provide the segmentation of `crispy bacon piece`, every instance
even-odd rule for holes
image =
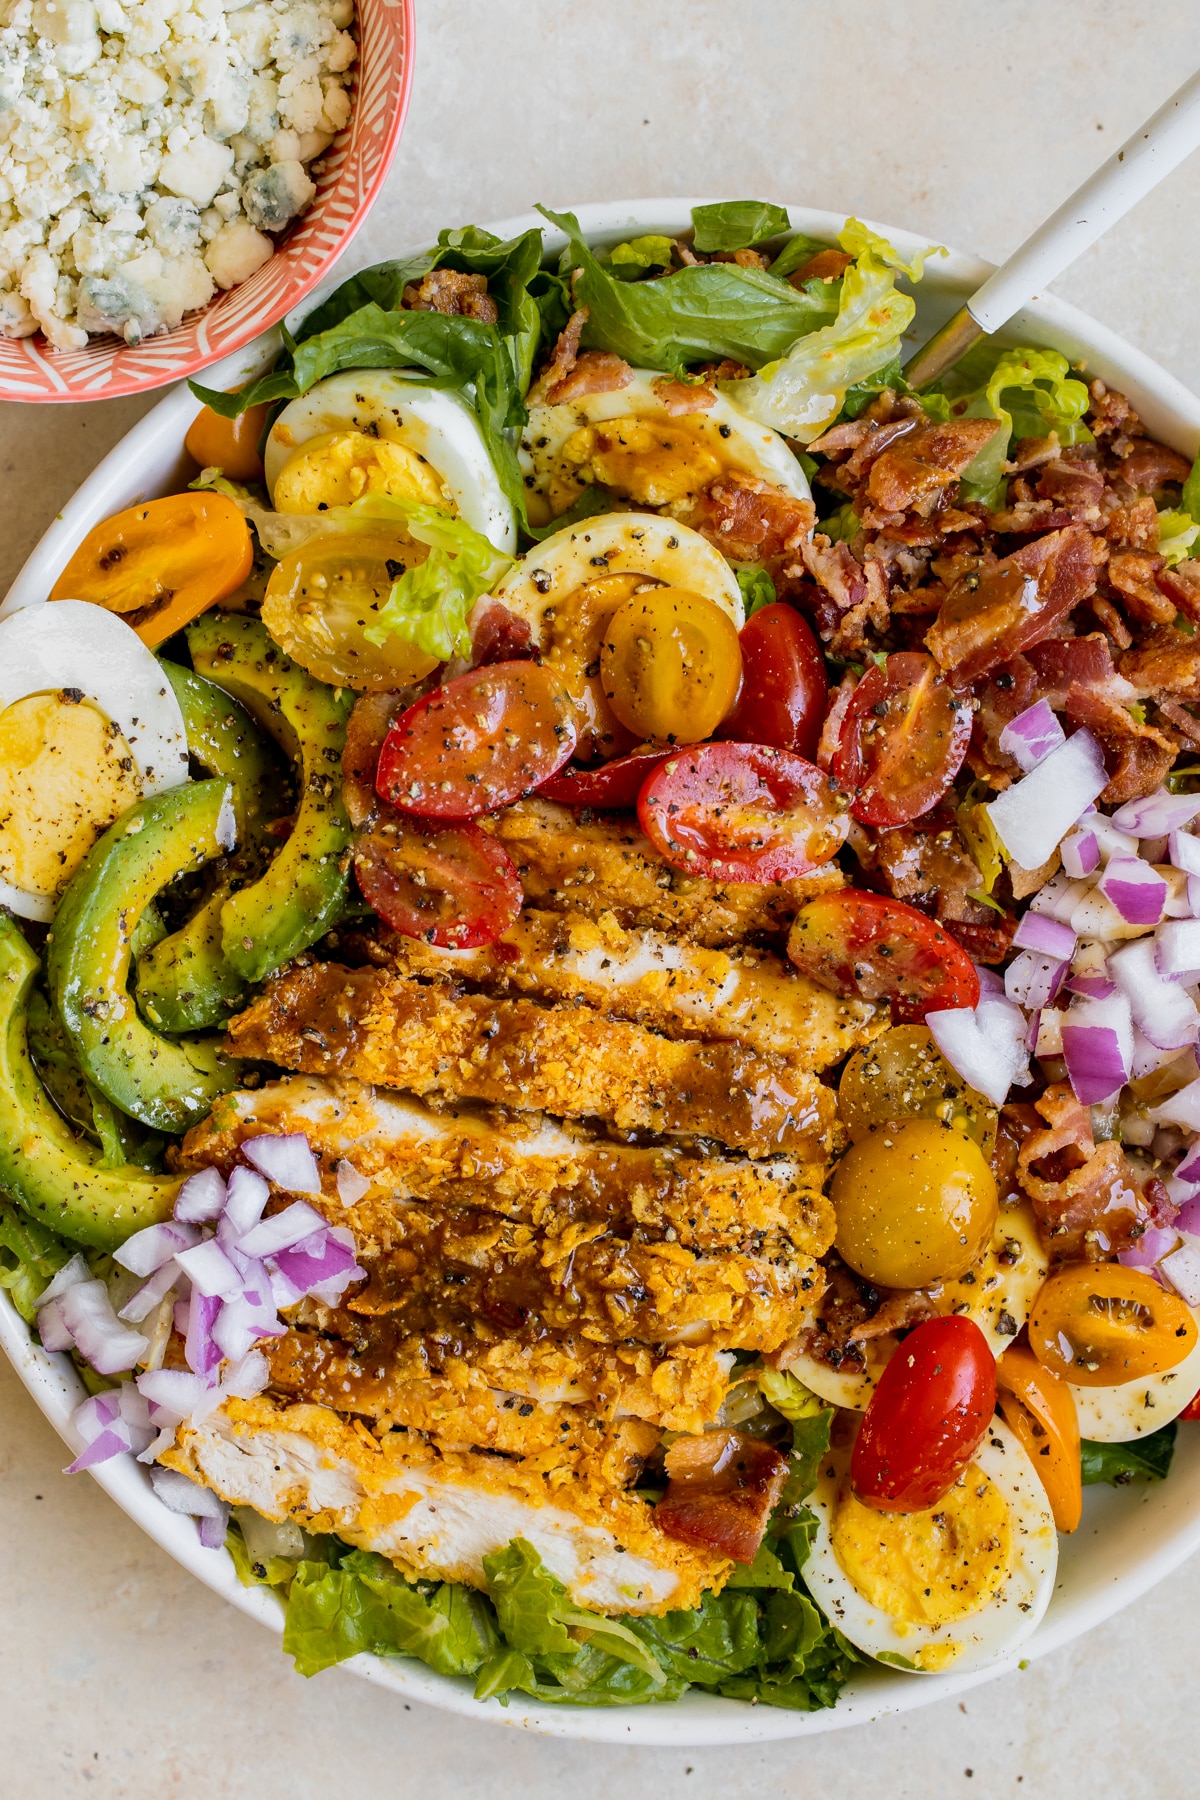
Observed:
[[[1159,577],[1166,564],[1162,556],[1141,551],[1127,550],[1113,553],[1108,559],[1107,578],[1110,585],[1120,597],[1122,609],[1126,615],[1141,623],[1152,624],[1171,623],[1178,609],[1174,601],[1159,585]]]
[[[534,643],[529,622],[497,601],[488,600],[474,610],[471,621],[472,639],[472,665],[477,667],[509,660],[523,660],[540,661],[540,652]]]
[[[959,927],[992,933],[999,925],[999,915],[969,897],[982,886],[982,876],[953,822],[934,814],[927,817],[939,829],[920,829],[924,821],[879,832],[876,837],[877,867],[890,894],[929,913],[957,935]],[[1002,933],[1001,957],[1012,934]],[[991,936],[980,936],[980,944],[994,945]],[[987,960],[999,960],[994,952]]]
[[[1120,474],[1129,485],[1145,494],[1153,494],[1169,484],[1182,484],[1187,480],[1191,466],[1184,456],[1163,444],[1147,438],[1138,441],[1121,462]]]
[[[486,276],[445,268],[429,271],[419,284],[412,283],[404,288],[403,303],[407,309],[436,311],[443,314],[469,317],[485,323],[496,323],[498,319],[498,306],[488,293]]]
[[[815,582],[833,602],[838,612],[830,617],[819,618],[818,629],[835,655],[862,647],[868,625],[880,633],[887,627],[889,613],[887,577],[882,566],[876,559],[861,565],[844,542],[833,543],[821,533],[800,544],[803,564]]]
[[[716,390],[707,382],[686,382],[663,376],[655,378],[651,383],[653,390],[671,416],[682,416],[711,409],[717,398]]]
[[[1022,438],[1009,447],[1008,470],[1013,474],[1024,474],[1055,460],[1062,454],[1056,431],[1052,431],[1048,436]]]
[[[1074,525],[1030,542],[977,577],[967,576],[955,584],[925,641],[941,666],[953,674],[956,685],[972,681],[1050,635],[1071,610],[1095,590],[1096,572],[1091,533]]]
[[[1074,522],[1095,527],[1101,520],[1101,502],[1105,486],[1103,472],[1095,462],[1081,457],[1065,454],[1043,468],[1036,485],[1037,494],[1068,514]]]
[[[1163,691],[1192,700],[1200,699],[1200,637],[1190,637],[1170,625],[1155,628],[1121,658],[1120,675],[1128,685],[1131,698],[1158,700]]]
[[[789,284],[801,290],[808,281],[817,280],[827,284],[839,279],[855,259],[848,253],[832,248],[825,248],[818,251],[787,277]]]
[[[873,507],[884,513],[902,513],[914,510],[927,517],[943,490],[956,480],[1000,428],[1000,421],[986,419],[962,419],[926,425],[904,435],[902,442],[884,450],[873,462],[865,489]]]
[[[585,306],[574,311],[558,337],[550,361],[543,370],[537,384],[537,391],[547,397],[557,384],[567,378],[573,370],[578,359],[581,333],[590,315],[590,309]]]
[[[1021,773],[1016,760],[1000,748],[999,738],[1006,726],[1040,697],[1037,673],[1031,660],[1019,654],[998,668],[980,691],[969,756],[972,771],[995,787],[1005,787]]]
[[[1091,404],[1089,422],[1093,435],[1098,439],[1110,437],[1115,438],[1142,433],[1142,428],[1136,413],[1127,398],[1121,393],[1109,389],[1102,379],[1096,377],[1090,385]]]
[[[1200,560],[1187,559],[1171,568],[1164,568],[1158,575],[1159,586],[1174,602],[1180,612],[1193,623],[1200,623]]]
[[[1034,1104],[1046,1127],[1029,1132],[1017,1157],[1018,1179],[1030,1199],[1054,1260],[1101,1260],[1128,1247],[1163,1215],[1165,1192],[1148,1197],[1139,1186],[1119,1145],[1111,1141],[1095,1143],[1089,1113],[1065,1082],[1050,1086]]]
[[[754,1560],[787,1475],[788,1464],[782,1453],[746,1433],[725,1429],[677,1439],[664,1456],[669,1485],[653,1516],[665,1535],[747,1565]]]
[[[1160,785],[1175,761],[1177,746],[1174,740],[1149,723],[1138,721],[1123,703],[1100,690],[1086,687],[1072,687],[1067,698],[1066,715],[1075,723],[1091,729],[1105,749],[1110,779],[1100,797],[1106,805],[1116,805],[1151,794]]]
[[[347,725],[346,740],[342,756],[343,800],[352,825],[357,828],[369,822],[382,805],[376,792],[375,779],[380,750],[392,721],[424,692],[429,683],[419,683],[399,690],[361,694],[356,700]]]
[[[1126,505],[1119,505],[1110,513],[1105,528],[1105,536],[1110,543],[1133,550],[1156,552],[1159,541],[1158,512],[1152,497],[1143,495]]]
[[[545,397],[549,403],[557,405],[594,393],[616,391],[629,385],[633,372],[629,364],[617,355],[604,351],[588,350],[579,354],[570,372],[547,389]]]
[[[690,522],[733,561],[748,562],[781,556],[801,546],[816,517],[813,504],[751,476],[733,472],[721,477],[697,497],[696,510]]]

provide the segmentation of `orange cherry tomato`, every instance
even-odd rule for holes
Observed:
[[[971,736],[973,719],[971,696],[952,691],[932,657],[918,652],[902,652],[888,656],[885,666],[869,667],[854,690],[833,761],[833,775],[839,786],[852,796],[851,811],[857,820],[878,827],[898,827],[925,813],[949,788],[965,757]]]
[[[149,647],[157,646],[217,602],[232,594],[250,574],[254,557],[249,526],[237,506],[223,494],[192,492],[149,501],[124,511],[96,526],[78,547],[52,589],[50,600],[71,598],[98,604],[123,617]]]
[[[575,706],[561,676],[549,667],[524,661],[510,661],[482,666],[444,684],[406,710],[389,728],[380,755],[376,780],[378,795],[405,813],[443,820],[471,819],[506,805],[540,785],[570,759],[577,737]]]
[[[1171,1369],[1185,1359],[1197,1341],[1197,1325],[1185,1301],[1167,1291],[1149,1273],[1115,1264],[1070,1264],[1052,1273],[1040,1289],[1029,1318],[1029,1342],[1039,1362],[1066,1381],[1081,1386],[1114,1386]]]
[[[967,1316],[928,1319],[904,1337],[879,1377],[852,1452],[850,1473],[853,1490],[865,1505],[881,1511],[914,1512],[932,1507],[948,1491],[978,1450],[994,1411],[996,1399],[995,1359],[980,1327]]]
[[[616,609],[605,628],[600,660],[600,678],[604,695],[618,722],[640,736],[666,743],[698,741],[709,737],[728,712],[737,696],[743,668],[737,630],[728,613],[705,595],[663,586],[638,592]]]
[[[1057,1529],[1068,1534],[1076,1529],[1081,1519],[1082,1497],[1079,1427],[1075,1404],[1069,1385],[1042,1364],[1028,1347],[1014,1344],[997,1361],[997,1388],[1001,1413],[1030,1458],[1047,1494]]]
[[[441,947],[470,948],[495,941],[515,921],[524,899],[516,867],[502,845],[473,823],[422,824],[392,811],[359,838],[354,855],[355,872],[362,893],[377,914],[397,932]]]
[[[248,408],[233,418],[222,417],[206,405],[201,408],[185,436],[185,450],[201,469],[218,467],[227,479],[237,482],[255,482],[264,480],[264,469],[258,448],[270,410],[267,404]]]
[[[811,900],[797,914],[788,941],[788,958],[807,976],[833,991],[866,999],[890,1001],[894,1024],[920,1021],[933,1011],[975,1006],[979,999],[979,978],[966,952],[933,919],[902,902],[852,888]]]
[[[676,752],[657,769],[641,789],[637,812],[643,830],[668,864],[688,874],[737,883],[765,883],[792,880],[829,861],[845,839],[848,821],[838,807],[825,775],[800,756],[771,747],[722,741],[702,744]]]

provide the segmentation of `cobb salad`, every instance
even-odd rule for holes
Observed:
[[[853,219],[832,245],[794,233],[782,207],[748,200],[696,207],[690,234],[590,245],[569,213],[507,242],[466,226],[420,256],[360,272],[309,315],[272,372],[236,395],[207,392],[186,442],[196,479],[97,526],[43,599],[0,608],[0,1279],[45,1351],[71,1358],[87,1384],[73,1471],[137,1456],[162,1501],[281,1602],[285,1648],[308,1675],[366,1649],[473,1680],[477,1696],[600,1705],[673,1701],[690,1687],[787,1708],[831,1707],[856,1664],[971,1671],[1015,1654],[1039,1624],[1089,1483],[1166,1477],[1178,1422],[1200,1415],[1200,714],[1200,473],[1146,433],[1126,399],[1051,349],[986,342],[920,395],[904,383],[900,353],[922,267]]]

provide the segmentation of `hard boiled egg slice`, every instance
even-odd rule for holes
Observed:
[[[929,1306],[920,1316],[964,1315],[975,1319],[998,1359],[1025,1324],[1049,1266],[1030,1203],[1025,1200],[1001,1208],[992,1240],[982,1258],[963,1277],[922,1290]],[[866,1369],[836,1369],[804,1350],[787,1363],[788,1370],[826,1402],[849,1410],[865,1410],[879,1376],[899,1341],[893,1334],[865,1341]],[[1195,1382],[1200,1387],[1200,1367]]]
[[[804,1576],[811,1594],[833,1624],[862,1651],[923,1673],[974,1671],[1010,1655],[1028,1640],[1042,1618],[1053,1591],[1059,1545],[1053,1518],[1034,1468],[1013,1433],[995,1419],[968,1470],[934,1507],[919,1513],[882,1513],[862,1505],[850,1490],[848,1445],[824,1457],[816,1489],[808,1502],[818,1521]]]
[[[281,512],[308,513],[351,503],[367,492],[389,493],[456,514],[503,552],[516,548],[515,516],[490,458],[474,411],[457,394],[387,371],[365,370],[331,376],[285,407],[268,434],[264,454],[265,477],[274,507]]]
[[[641,512],[606,514],[566,528],[543,541],[514,567],[495,591],[494,599],[530,623],[535,643],[546,649],[567,634],[575,635],[583,621],[572,618],[582,601],[609,577],[628,576],[704,595],[728,613],[739,631],[744,623],[744,608],[736,576],[721,554],[700,534],[668,518]]]
[[[1171,1370],[1111,1387],[1095,1387],[1070,1384],[1076,1405],[1081,1437],[1097,1442],[1126,1442],[1150,1434],[1178,1416],[1200,1390],[1200,1338],[1187,1357]],[[1200,1326],[1200,1312],[1193,1313]]]
[[[51,920],[61,892],[92,845],[113,820],[138,801],[188,780],[188,749],[182,716],[173,692],[153,654],[118,616],[85,601],[65,600],[52,605],[26,607],[0,622],[0,902],[22,917]]]
[[[735,471],[757,478],[799,499],[810,499],[810,488],[801,466],[778,433],[751,420],[721,394],[704,385],[691,388],[653,371],[635,368],[629,383],[621,388],[584,395],[558,405],[531,404],[519,454],[528,485],[546,499],[552,517],[564,511],[590,483],[599,483],[641,505],[667,506],[683,502],[707,488],[723,474]]]

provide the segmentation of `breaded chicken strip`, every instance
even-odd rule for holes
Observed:
[[[834,862],[794,881],[773,885],[721,883],[679,873],[666,864],[632,818],[614,814],[586,815],[535,797],[521,802],[480,823],[500,839],[518,867],[527,901],[542,909],[579,911],[592,919],[611,911],[622,924],[690,935],[698,944],[724,948],[760,934],[784,935],[803,901],[845,885],[845,877]]]
[[[495,995],[513,991],[552,1001],[583,1001],[613,1017],[628,1019],[679,1037],[736,1042],[759,1052],[794,1057],[807,1068],[821,1070],[835,1064],[886,1026],[887,1012],[867,1002],[846,1000],[815,984],[774,953],[746,947],[718,951],[652,930],[625,928],[611,911],[594,918],[527,908],[497,943],[472,949],[444,949],[392,932],[384,937],[395,971],[404,975],[447,977],[476,985]]]
[[[529,1000],[494,1000],[482,995],[458,995],[377,969],[314,963],[291,968],[228,1027],[231,1052],[309,1073],[345,1073],[376,1085],[543,1111],[559,1117],[609,1119],[621,1129],[709,1137],[753,1155],[825,1155],[835,1112],[833,1095],[813,1075],[778,1057],[767,1057],[736,1045],[670,1041],[640,1026],[577,1007],[542,1007]]]

